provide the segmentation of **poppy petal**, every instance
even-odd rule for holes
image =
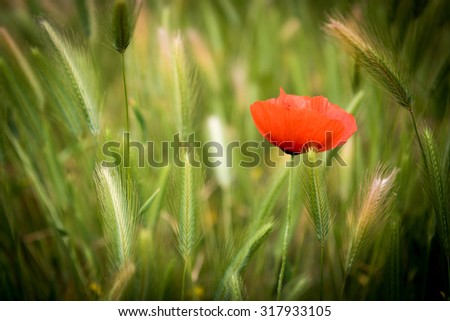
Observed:
[[[357,129],[356,123],[354,117],[346,112],[336,105],[329,102],[327,98],[319,96],[314,97],[300,96],[286,94],[281,87],[279,97],[253,103],[250,108],[253,119],[258,130],[269,142],[279,147],[284,151],[291,154],[302,153],[306,151],[306,147],[313,145],[320,151],[328,150],[344,144],[353,134]]]

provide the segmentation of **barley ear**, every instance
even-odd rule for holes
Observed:
[[[198,189],[197,169],[194,165],[195,157],[195,151],[189,147],[187,151],[184,147],[180,154],[182,163],[181,172],[181,196],[178,220],[178,241],[179,249],[184,261],[184,267],[181,296],[183,300],[186,281],[186,276],[190,275],[191,261],[194,248],[198,240],[197,225],[199,218],[199,213],[196,200]],[[183,40],[179,34],[173,40],[171,46],[172,70],[172,100],[176,117],[178,130],[178,134],[183,141],[187,141],[189,136],[194,134],[192,116],[196,92],[195,79],[193,76],[193,68],[191,64]],[[189,277],[187,280],[192,281]]]
[[[332,224],[332,218],[330,214],[329,203],[324,180],[324,165],[322,164],[323,160],[319,158],[315,148],[310,148],[306,154],[304,155],[306,163],[302,172],[301,183],[302,190],[305,198],[305,205],[307,213],[311,221],[315,231],[317,239],[323,244],[325,243],[327,237]]]
[[[198,220],[198,213],[196,192],[196,184],[194,174],[194,169],[189,159],[190,155],[189,151],[185,151],[183,154],[184,167],[181,168],[181,197],[179,210],[178,227],[178,234],[179,248],[181,255],[186,262],[190,260],[195,246],[198,240],[197,232]]]
[[[97,165],[94,176],[99,200],[101,208],[101,220],[110,260],[113,270],[118,271],[131,262],[135,244],[138,219],[138,211],[139,207],[137,194],[134,188],[133,183],[122,170],[117,167],[109,168]]]
[[[362,252],[374,241],[386,224],[391,214],[392,208],[396,195],[394,191],[394,183],[398,171],[396,169],[388,171],[386,166],[379,165],[375,170],[372,176],[367,179],[368,184],[362,188],[365,188],[361,193],[359,207],[355,210],[357,214],[356,223],[353,227],[351,233],[352,235],[347,256],[345,270],[346,277],[349,275],[356,261]]]
[[[130,6],[130,1],[122,0],[117,0],[114,5],[112,15],[112,19],[111,23],[113,40],[114,47],[117,52],[123,54],[128,47],[131,41],[140,9],[142,5],[142,1],[132,1]]]
[[[88,52],[79,47],[74,47],[69,40],[59,34],[50,23],[45,20],[40,20],[39,22],[47,37],[55,50],[54,53],[57,59],[57,63],[61,66],[68,80],[78,105],[84,115],[90,129],[93,134],[97,134],[98,130],[98,117],[97,112],[101,99],[98,93],[99,87],[93,63]]]
[[[243,298],[242,290],[243,286],[242,279],[242,274],[256,251],[267,238],[274,226],[274,222],[269,222],[259,227],[257,230],[249,230],[249,235],[247,239],[237,252],[227,268],[221,281],[217,292],[216,293],[216,299],[221,300],[239,300]]]
[[[180,197],[178,206],[177,229],[177,233],[178,249],[183,260],[184,266],[181,295],[181,299],[185,299],[185,289],[192,290],[192,275],[191,270],[196,247],[201,237],[198,226],[199,227],[201,220],[199,205],[200,187],[203,173],[201,167],[197,167],[194,163],[195,159],[195,151],[182,149],[180,155],[182,166],[178,169],[177,186],[180,190]]]
[[[172,45],[172,99],[177,119],[178,130],[182,139],[186,139],[188,135],[193,132],[193,119],[194,105],[197,93],[195,71],[191,62],[183,40],[181,36],[177,35],[173,40]]]
[[[329,17],[327,22],[324,27],[325,31],[337,39],[346,51],[355,59],[357,64],[387,93],[393,97],[401,106],[407,109],[411,109],[411,97],[409,89],[409,83],[406,81],[407,77],[402,77],[398,69],[398,63],[394,56],[393,52],[389,51],[380,39],[369,33],[368,28],[362,27],[360,22],[353,21],[352,19],[345,19],[339,15],[335,17]]]
[[[424,185],[430,202],[433,208],[434,219],[436,224],[437,232],[445,253],[447,257],[450,257],[450,228],[449,224],[450,218],[449,210],[450,206],[449,187],[449,174],[447,165],[438,149],[433,135],[431,131],[427,126],[423,130],[422,134],[424,146],[425,167],[425,183]]]

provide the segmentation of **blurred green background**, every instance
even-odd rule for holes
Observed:
[[[420,128],[431,127],[442,162],[442,181],[448,186],[450,142],[449,94],[450,90],[449,23],[450,2],[443,0],[318,1],[298,0],[265,0],[165,1],[144,1],[125,60],[130,114],[130,130],[135,141],[170,141],[178,129],[173,90],[173,39],[180,34],[186,52],[189,87],[189,117],[197,139],[205,143],[221,131],[224,142],[263,141],[253,123],[248,107],[255,101],[278,96],[280,86],[293,95],[322,95],[355,115],[359,130],[339,152],[348,167],[333,166],[326,169],[326,186],[335,220],[325,255],[325,299],[382,300],[440,300],[450,298],[448,257],[436,233],[432,202],[426,191],[427,179],[409,113],[369,79],[350,55],[323,28],[329,14],[351,15],[378,40],[378,44],[398,58],[403,79],[410,85],[414,112]],[[108,299],[115,284],[121,283],[120,298],[135,300],[178,300],[182,291],[184,265],[178,242],[178,212],[183,198],[180,168],[133,167],[131,171],[141,206],[158,188],[158,194],[136,223],[133,270],[125,277],[112,268],[94,176],[95,165],[104,158],[101,145],[108,140],[121,141],[125,125],[124,99],[120,55],[114,50],[111,19],[115,1],[49,1],[27,0],[0,2],[0,100],[1,114],[0,177],[0,300],[85,300]],[[191,267],[183,299],[222,299],[218,294],[236,257],[246,253],[243,268],[237,268],[239,299],[271,300],[275,297],[285,214],[287,187],[285,162],[289,159],[271,150],[277,168],[262,164],[248,169],[238,165],[246,157],[235,149],[232,168],[203,168],[194,188],[197,194],[195,246],[192,250]],[[358,214],[361,190],[370,183],[366,176],[381,163],[400,170],[396,179],[395,200],[387,222],[360,256],[348,279],[342,296],[345,259],[353,231],[350,213]],[[288,251],[288,260],[282,299],[293,300],[319,299],[319,245],[303,205],[299,173],[295,178],[294,214]],[[98,117],[98,131],[93,133],[78,101],[79,91],[67,71],[80,76]],[[67,68],[41,24],[48,20],[68,46],[68,55],[74,58],[73,70]],[[252,244],[251,237],[263,222],[276,222],[261,244]],[[215,117],[214,131],[208,125],[209,117]],[[256,152],[267,156],[262,148]]]

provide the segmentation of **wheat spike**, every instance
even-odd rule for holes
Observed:
[[[189,134],[193,132],[193,108],[196,97],[196,90],[195,73],[191,63],[183,40],[181,36],[177,35],[173,40],[172,45],[172,83],[173,97],[172,97],[176,113],[178,117],[178,128],[181,138],[185,139]]]
[[[391,213],[391,207],[396,195],[393,191],[395,179],[398,171],[395,169],[388,172],[386,166],[378,166],[371,178],[367,182],[366,190],[362,192],[361,203],[358,209],[358,214],[357,221],[354,228],[346,263],[346,276],[350,273],[356,260],[361,253],[376,237],[386,224]]]
[[[256,251],[266,239],[274,227],[274,223],[269,221],[269,222],[259,227],[256,231],[250,230],[250,234],[244,244],[240,248],[232,260],[225,272],[216,295],[216,299],[237,300],[242,299],[242,281],[241,276],[248,264],[251,258]]]
[[[184,154],[184,159],[185,165],[182,169],[181,176],[182,174],[182,186],[180,210],[178,225],[179,250],[185,262],[189,260],[192,254],[192,252],[197,241],[197,216],[196,209],[195,190],[193,172],[193,168],[189,161],[189,153],[187,150]]]
[[[102,223],[104,231],[111,262],[115,269],[119,270],[128,262],[132,262],[132,257],[136,235],[136,229],[138,221],[138,199],[132,181],[117,167],[108,168],[97,165],[94,176],[101,208]]]
[[[328,21],[325,25],[325,30],[330,34],[338,39],[346,51],[350,53],[356,61],[359,66],[366,71],[379,86],[389,94],[392,95],[399,104],[407,109],[411,109],[411,96],[409,92],[409,85],[405,79],[407,77],[400,77],[400,73],[397,69],[394,57],[379,40],[369,35],[368,31],[363,29],[361,25],[350,19],[346,20],[339,16],[337,17],[329,17]]]
[[[129,45],[131,41],[135,28],[140,9],[142,5],[142,1],[132,1],[131,6],[129,1],[121,0],[117,0],[114,5],[112,12],[112,17],[111,22],[113,41],[114,47],[117,52],[121,54],[125,52]]]
[[[98,121],[97,110],[100,103],[100,99],[98,95],[98,86],[92,62],[89,56],[86,52],[82,52],[77,48],[73,47],[69,41],[63,37],[52,27],[50,23],[45,20],[40,20],[40,24],[48,37],[53,46],[56,50],[56,54],[63,68],[66,75],[69,79],[75,94],[78,103],[82,110],[88,124],[89,128],[93,134],[97,134],[98,130]]]
[[[317,152],[311,147],[306,154],[307,160],[312,163],[306,165],[301,178],[301,184],[303,192],[305,196],[305,204],[308,215],[312,223],[318,239],[322,244],[324,244],[328,235],[332,222],[324,180],[324,170],[323,165],[318,165],[318,161],[322,161],[317,156]]]
[[[434,211],[433,211],[439,238],[441,242],[447,257],[450,257],[450,228],[449,224],[450,220],[449,202],[448,173],[444,165],[445,164],[438,150],[431,130],[427,127],[425,127],[422,134],[424,145],[424,151],[426,175],[425,176],[426,181],[425,186],[429,199]]]

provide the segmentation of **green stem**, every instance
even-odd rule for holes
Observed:
[[[450,256],[448,256],[446,257],[447,261],[447,266],[448,282],[448,287],[447,300],[450,300]]]
[[[128,101],[127,86],[126,79],[125,62],[125,58],[124,53],[121,53],[121,57],[122,75],[124,91],[125,104],[126,122],[126,131],[129,132],[129,112]]]
[[[226,187],[223,191],[223,198],[222,202],[223,214],[224,228],[224,232],[225,240],[231,240],[233,237],[232,221],[231,210],[231,192],[229,187]]]
[[[124,164],[128,164],[130,155],[129,152],[129,114],[127,86],[126,80],[125,59],[124,53],[121,53],[121,59],[122,75],[124,91],[125,105],[126,127],[126,132],[128,136],[128,139],[125,139],[124,143]],[[129,170],[127,175],[128,179],[130,178],[129,174]],[[125,160],[126,158],[127,160],[126,162]]]
[[[348,273],[345,274],[345,275],[341,289],[341,293],[340,297],[342,301],[343,300],[345,299],[345,293],[347,282],[348,277]]]
[[[291,212],[293,197],[293,185],[294,163],[294,155],[291,155],[291,159],[290,163],[291,167],[289,170],[288,196],[287,205],[287,214],[285,232],[283,242],[282,255],[281,266],[278,281],[277,294],[277,298],[278,302],[281,298],[281,295],[284,276],[285,271],[286,267],[287,254],[288,240],[289,233],[291,220]]]
[[[183,301],[185,296],[185,287],[186,279],[187,269],[188,263],[186,259],[185,262],[183,272],[182,279],[181,296],[181,301]]]
[[[330,283],[333,289],[333,298],[337,298],[339,294],[339,290],[336,283],[336,277],[335,270],[333,266],[332,265],[329,269],[330,279]],[[333,244],[333,248],[332,250],[328,250],[325,257],[324,256],[324,260],[327,258],[328,262],[332,262],[337,261],[335,266],[339,266],[339,268],[341,264],[337,254],[334,258],[331,253],[335,253],[337,252],[336,248],[336,244],[334,242]],[[332,233],[335,234],[337,233]]]
[[[324,281],[323,283],[324,267],[324,245],[322,242],[321,246],[320,263],[320,301],[324,300],[323,299],[323,289]]]
[[[408,109],[413,123],[414,129],[421,151],[423,159],[424,162],[426,167],[428,167],[426,160],[424,149],[421,141],[417,126],[415,118],[413,112],[411,108]]]
[[[422,300],[424,300],[425,296],[427,281],[428,283],[429,264],[430,259],[431,243],[431,238],[432,237],[428,238],[426,245],[426,250],[423,262],[424,262],[424,278],[422,286],[421,297]]]
[[[420,137],[418,130],[416,121],[411,107],[409,107],[408,110],[410,114],[412,120],[415,133],[421,152],[424,164],[427,171],[428,173],[428,166],[426,156]],[[425,268],[426,270],[424,283],[422,293],[423,296],[425,294],[425,290],[428,272],[429,255],[430,255],[431,240],[430,240],[427,245],[426,264]],[[450,276],[450,267],[448,267],[449,278]],[[449,286],[450,284],[450,277],[449,279]],[[450,290],[450,285],[449,287],[449,292]]]

